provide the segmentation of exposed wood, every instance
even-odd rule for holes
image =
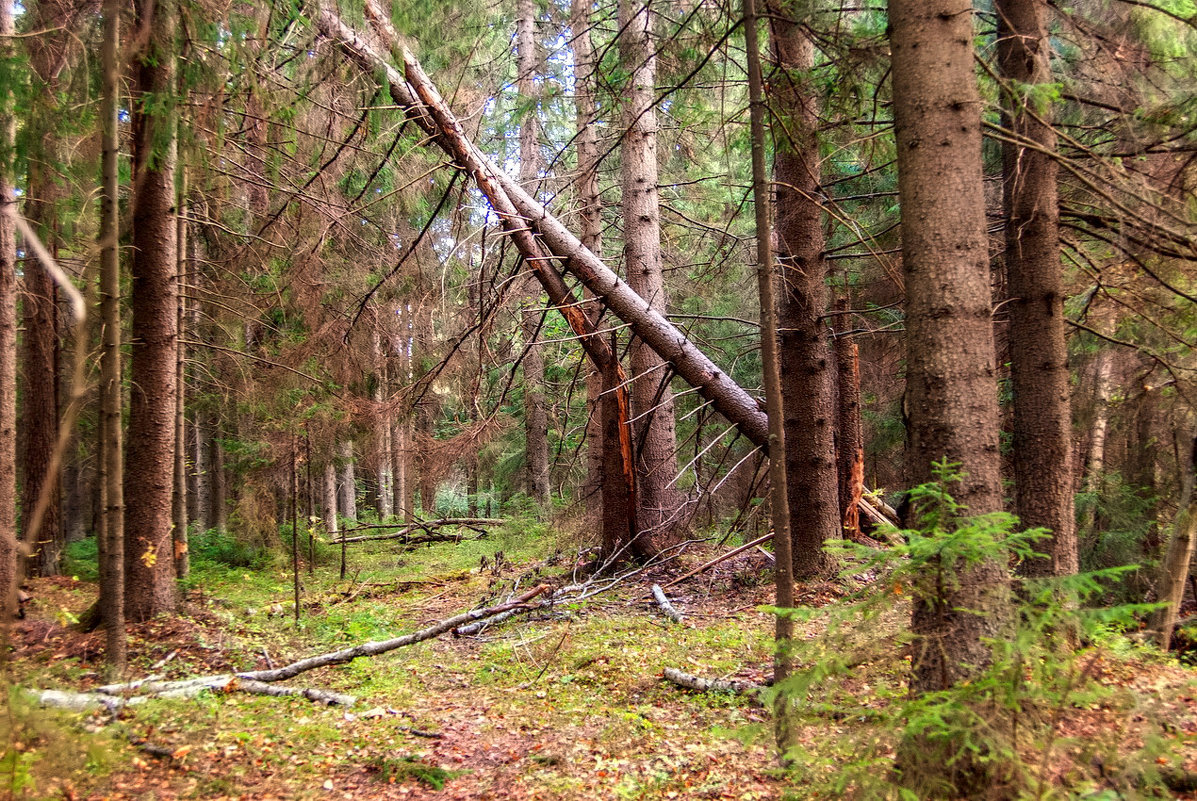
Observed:
[[[746,695],[755,700],[766,687],[751,682],[720,679],[709,679],[690,674],[674,668],[664,668],[663,677],[668,681],[679,686],[701,692],[728,692],[740,695]]]
[[[354,696],[313,688],[303,688],[275,685],[243,678],[230,674],[224,674],[191,681],[159,683],[144,683],[136,688],[137,695],[98,691],[81,693],[55,690],[27,690],[41,706],[83,711],[104,707],[114,711],[125,706],[136,705],[155,698],[192,698],[206,691],[239,692],[277,697],[299,696],[318,703],[341,706],[352,706],[357,700]]]
[[[659,607],[666,616],[675,623],[682,623],[684,619],[684,615],[675,608],[660,586],[653,583],[651,590],[653,595],[656,600]]]

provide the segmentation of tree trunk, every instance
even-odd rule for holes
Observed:
[[[543,347],[537,340],[543,314],[540,287],[531,271],[524,281],[523,291],[525,307],[521,313],[521,325],[525,350],[522,360],[524,379],[527,493],[540,507],[547,508],[550,498],[548,419],[546,408]],[[520,183],[533,195],[537,194],[542,161],[539,152],[538,106],[540,93],[535,80],[539,66],[535,36],[536,4],[533,0],[519,0],[517,7],[516,34],[517,62],[517,89],[525,110],[520,122]]]
[[[339,494],[338,505],[341,516],[351,522],[357,522],[357,489],[353,439],[345,438],[338,443],[339,449],[338,459],[340,467]]]
[[[175,608],[174,564],[171,558],[172,496],[175,438],[177,343],[177,248],[175,178],[176,159],[175,110],[165,99],[175,96],[174,46],[177,8],[171,0],[137,0],[136,10],[145,46],[137,58],[135,71],[133,245],[131,399],[126,462],[137,467],[125,473],[126,612],[131,620],[143,621]]]
[[[946,459],[959,464],[963,479],[951,490],[972,516],[1002,509],[998,439],[998,413],[981,152],[980,103],[973,63],[972,9],[967,0],[891,0],[890,9],[895,121],[902,220],[902,253],[906,285],[907,369],[906,410],[909,423],[909,470],[912,485],[931,481],[935,462]],[[996,637],[1006,616],[1003,568],[990,560],[971,568],[950,565],[959,585],[941,589],[936,599],[915,603],[912,689],[918,693],[946,689],[974,675],[990,659],[986,639]]]
[[[0,159],[0,613],[4,620],[11,620],[17,609],[16,592],[17,587],[16,484],[16,427],[17,299],[15,226],[11,215],[16,212],[15,184],[11,158],[3,155]],[[15,97],[11,91],[0,91],[0,153],[11,154],[15,143],[16,121]],[[11,3],[0,3],[0,59],[11,62],[15,57],[13,42],[15,29]]]
[[[1179,467],[1189,474],[1187,505],[1182,505],[1175,524],[1173,533],[1157,582],[1157,601],[1164,605],[1152,615],[1151,628],[1158,632],[1157,641],[1162,651],[1168,651],[1184,595],[1194,551],[1197,547],[1197,503],[1192,502],[1192,477],[1195,466],[1192,459],[1197,458],[1197,448],[1190,443],[1189,448],[1190,464]]]
[[[1091,533],[1096,520],[1097,496],[1102,485],[1112,390],[1113,352],[1108,347],[1098,351],[1094,372],[1095,412],[1090,434],[1082,492],[1087,496],[1087,505],[1078,526],[1080,532]]]
[[[1017,512],[1024,527],[1044,527],[1054,532],[1051,540],[1038,546],[1047,558],[1025,560],[1019,569],[1030,576],[1070,575],[1078,569],[1071,463],[1071,410],[1063,302],[1065,291],[1059,247],[1055,149],[1056,139],[1047,108],[1029,108],[1035,97],[1027,88],[1051,83],[1050,44],[1047,32],[1047,0],[998,0],[998,61],[1004,84],[1002,95],[1005,125],[1020,142],[1003,142],[1004,203],[1007,215],[1005,260],[1010,300],[1009,348],[1013,403],[1013,466]]]
[[[597,256],[602,254],[602,229],[601,204],[597,176],[598,151],[595,58],[590,32],[590,15],[591,3],[586,0],[571,0],[570,22],[574,55],[574,87],[576,132],[577,175],[575,191],[579,208],[580,238],[584,247]],[[583,488],[583,497],[586,508],[592,516],[601,518],[604,449],[603,378],[603,370],[591,364],[588,368],[586,380],[588,413],[586,429],[587,455],[587,473]],[[586,307],[587,315],[598,328],[601,309],[597,303],[589,303]],[[583,295],[588,300],[594,297],[587,289]]]
[[[329,534],[335,534],[339,531],[337,501],[337,473],[334,461],[330,458],[324,465],[322,487],[322,510],[325,527]]]
[[[849,298],[844,297],[837,304],[834,328],[836,332],[835,347],[837,382],[837,436],[836,443],[839,504],[843,536],[851,539],[860,535],[859,506],[864,484],[864,441],[860,402],[859,346],[850,338]]]
[[[823,550],[824,543],[842,536],[839,507],[834,435],[836,416],[834,370],[824,318],[828,301],[822,220],[818,139],[818,100],[807,76],[814,64],[814,44],[804,29],[805,20],[787,19],[788,9],[779,9],[771,20],[773,50],[785,78],[771,81],[774,120],[776,203],[778,257],[782,274],[779,316],[781,375],[785,414],[787,475],[795,576],[806,579],[826,574],[833,567]]]
[[[175,574],[178,579],[188,576],[190,566],[188,537],[186,419],[186,391],[185,368],[187,356],[186,348],[183,344],[187,319],[186,289],[188,272],[188,233],[185,209],[186,195],[186,174],[184,171],[180,184],[176,234],[178,261],[178,283],[177,328],[179,332],[175,378],[177,389],[175,420],[173,527],[172,533]]]
[[[668,304],[662,269],[658,197],[657,120],[655,105],[655,58],[652,31],[652,12],[649,0],[619,0],[620,61],[629,78],[624,91],[623,122],[626,132],[621,149],[622,212],[624,227],[624,259],[628,284],[651,309],[664,316]],[[637,338],[631,345],[632,391],[631,407],[637,451],[637,513],[643,536],[652,537],[658,544],[676,523],[681,501],[673,485],[677,470],[674,400],[670,384],[674,368],[646,342]]]
[[[97,536],[100,582],[100,613],[106,634],[105,656],[110,672],[117,676],[123,672],[127,661],[124,584],[124,517],[122,415],[123,397],[121,355],[120,270],[119,245],[119,140],[118,113],[121,70],[119,58],[121,0],[104,0],[103,20],[101,139],[102,143],[102,186],[99,241],[100,253],[101,354],[99,480],[102,500]]]
[[[208,442],[211,492],[211,527],[220,533],[227,533],[228,513],[228,499],[227,484],[224,460],[224,452],[220,438],[219,419],[213,416],[214,425],[211,431],[211,437]]]
[[[375,507],[379,522],[389,520],[393,514],[392,502],[393,498],[392,483],[393,479],[390,411],[384,410],[383,405],[387,383],[386,355],[382,346],[382,333],[379,329],[379,322],[376,318],[373,325],[372,336],[372,348],[373,364],[376,368],[372,396],[374,404],[374,413],[373,417],[376,440],[376,454],[377,452]]]

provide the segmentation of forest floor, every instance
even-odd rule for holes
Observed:
[[[448,635],[372,658],[306,673],[286,683],[353,694],[360,700],[349,710],[303,700],[214,691],[191,699],[152,700],[110,716],[36,708],[18,688],[85,690],[101,683],[103,633],[82,634],[71,624],[96,597],[86,558],[71,565],[78,575],[33,581],[28,617],[15,626],[7,676],[13,688],[3,730],[0,787],[15,798],[462,799],[745,799],[843,797],[826,778],[847,760],[862,724],[835,716],[806,720],[796,736],[812,755],[805,776],[778,772],[769,713],[742,696],[685,691],[661,679],[666,666],[705,676],[764,681],[771,661],[770,561],[753,550],[669,590],[686,619],[680,626],[664,618],[646,591],[723,550],[709,543],[551,618],[516,618],[468,638]],[[523,589],[541,581],[564,583],[575,558],[544,551],[544,533],[508,527],[484,539],[438,544],[401,552],[395,542],[350,546],[348,579],[339,580],[335,552],[325,545],[313,574],[304,570],[300,621],[293,620],[291,574],[283,563],[234,568],[206,557],[200,544],[182,615],[130,627],[131,677],[159,674],[171,679],[280,665],[308,655],[387,638],[507,597],[518,578]],[[1055,744],[1048,755],[1027,757],[1054,788],[1046,797],[1134,798],[1142,782],[1121,780],[1134,765],[1197,766],[1197,694],[1191,669],[1138,648],[1089,650],[1082,660],[1084,674],[1113,692],[1065,699],[1052,713]],[[886,704],[880,675],[862,665],[845,690],[867,705]],[[830,582],[806,587],[800,603],[823,607],[844,594],[844,585]],[[901,670],[901,658],[879,670]]]

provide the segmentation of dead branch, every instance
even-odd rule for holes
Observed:
[[[674,607],[659,585],[653,583],[652,588],[652,593],[664,615],[676,623],[682,623],[684,618],[683,614]]]
[[[411,532],[422,528],[417,526],[411,526],[400,531],[381,535],[367,535],[330,540],[334,544],[348,544],[366,542],[376,542],[400,539],[405,540],[404,544],[413,546],[423,544],[446,542],[459,542],[465,540],[483,539],[489,534],[484,530],[479,530],[475,536],[467,537],[457,534],[430,533],[422,535],[411,536]]]
[[[668,681],[679,686],[701,692],[730,692],[735,694],[748,696],[755,701],[759,701],[759,695],[766,687],[750,682],[720,679],[707,679],[690,674],[674,668],[664,668],[664,678]]]
[[[750,549],[755,548],[772,539],[773,535],[770,533],[711,560],[684,575],[665,584],[661,589],[666,589],[701,573]]]

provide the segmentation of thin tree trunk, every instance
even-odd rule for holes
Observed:
[[[110,674],[116,677],[123,673],[127,660],[124,593],[124,525],[121,348],[119,229],[119,155],[118,102],[120,74],[119,52],[121,0],[104,0],[104,22],[101,127],[102,149],[102,190],[100,212],[100,260],[101,352],[99,487],[102,500],[97,536],[100,580],[100,615],[106,634],[105,656]]]
[[[548,418],[546,409],[543,347],[538,341],[538,332],[543,314],[540,289],[534,273],[528,273],[523,291],[525,307],[520,314],[525,351],[522,361],[524,380],[527,489],[529,496],[542,508],[548,507],[550,490],[548,432]],[[535,80],[539,66],[535,36],[536,4],[533,0],[519,0],[517,7],[516,34],[517,62],[517,89],[526,110],[520,121],[520,181],[526,190],[536,195],[542,163],[539,152],[538,102],[540,93]]]
[[[624,226],[624,260],[628,283],[653,311],[664,315],[668,304],[662,269],[658,196],[657,125],[655,86],[656,69],[652,29],[652,0],[619,0],[620,62],[629,77],[624,92],[623,121],[626,132],[621,147],[622,210]],[[672,486],[678,471],[676,452],[676,425],[673,394],[669,384],[674,368],[646,342],[636,339],[631,346],[632,390],[632,411],[637,449],[637,511],[642,537],[649,536],[655,540],[668,535],[681,505],[679,494]]]
[[[353,439],[346,438],[339,441],[338,446],[339,450],[338,459],[340,467],[339,496],[339,501],[338,505],[341,516],[352,523],[357,521],[357,490]]]
[[[1094,384],[1095,408],[1088,449],[1082,491],[1089,499],[1078,528],[1080,532],[1091,533],[1096,520],[1097,495],[1102,485],[1112,390],[1113,351],[1104,347],[1096,356]]]
[[[378,462],[376,472],[377,490],[375,494],[376,512],[380,521],[389,520],[393,514],[392,500],[393,496],[392,486],[393,476],[390,412],[384,410],[382,405],[384,400],[387,383],[386,358],[382,346],[382,334],[375,319],[372,336],[373,363],[376,369],[372,398],[375,407],[374,420],[377,443],[377,456]]]
[[[227,533],[228,524],[228,500],[227,485],[224,461],[224,451],[220,439],[219,418],[212,416],[213,425],[208,442],[209,455],[208,460],[210,472],[211,500],[211,527],[220,533]]]
[[[12,217],[16,212],[15,181],[10,157],[0,157],[0,613],[5,621],[12,619],[18,606],[16,602],[18,549],[16,526],[16,465],[17,461],[16,438],[17,291],[15,226]],[[15,95],[7,90],[0,90],[0,153],[11,153],[15,144],[16,124]],[[15,58],[13,9],[11,3],[0,3],[0,59],[10,63]]]
[[[126,462],[138,467],[125,473],[126,611],[131,620],[142,621],[174,609],[176,603],[171,539],[175,436],[177,345],[177,248],[175,175],[176,159],[175,110],[163,102],[175,93],[174,51],[177,7],[171,0],[139,0],[135,5],[145,44],[135,69],[133,244],[131,399]]]
[[[814,65],[815,45],[805,30],[805,19],[788,19],[789,7],[778,9],[771,19],[772,46],[780,68],[787,78],[770,82],[774,119],[777,238],[782,281],[779,312],[781,376],[785,412],[787,473],[795,575],[803,579],[827,574],[832,565],[823,549],[824,543],[842,536],[834,437],[836,420],[835,375],[824,316],[828,305],[820,197],[820,163],[817,131],[819,107],[813,83],[804,79]]]
[[[336,534],[339,530],[337,507],[337,473],[334,461],[331,458],[325,462],[322,477],[322,510],[325,527],[329,534]]]
[[[860,535],[859,507],[864,485],[864,442],[860,400],[859,346],[850,338],[849,298],[843,298],[836,304],[835,329],[836,333],[835,346],[838,406],[837,411],[837,439],[836,443],[840,514],[843,534],[846,538],[854,538]]]
[[[780,318],[775,291],[775,275],[769,181],[765,160],[765,100],[757,31],[758,21],[754,0],[744,0],[745,32],[749,81],[752,168],[754,195],[758,292],[760,305],[762,361],[770,435],[770,451],[776,455],[770,461],[770,506],[774,535],[775,560],[775,601],[779,609],[788,610],[794,607],[794,575],[787,470],[786,445],[785,404],[778,347]],[[775,737],[783,762],[795,739],[789,695],[782,684],[792,671],[793,619],[787,614],[777,614],[775,640],[774,683],[783,688],[775,701]]]
[[[190,566],[188,536],[186,418],[186,391],[185,368],[187,356],[186,348],[183,344],[187,319],[186,289],[188,272],[188,233],[185,207],[187,187],[186,172],[183,171],[180,183],[176,233],[178,261],[177,271],[179,287],[177,313],[178,342],[175,379],[177,387],[175,426],[174,480],[172,550],[176,578],[183,578],[188,575]]]
[[[908,469],[912,485],[933,479],[933,463],[946,459],[959,464],[962,481],[950,489],[972,516],[1001,510],[997,391],[995,375],[988,254],[982,172],[980,102],[974,69],[972,10],[968,0],[890,0],[890,17],[900,204],[903,212],[902,249],[906,288],[907,366],[906,408],[909,422]],[[946,689],[970,677],[990,661],[988,640],[998,635],[1007,613],[1003,568],[991,560],[972,567],[949,565],[958,583],[940,588],[938,598],[915,603],[912,690],[922,692]]]
[[[574,71],[577,171],[575,190],[579,207],[580,237],[583,246],[598,257],[602,252],[602,227],[601,204],[597,176],[598,151],[595,58],[590,32],[590,15],[591,3],[586,0],[572,0],[570,20],[574,53]],[[583,497],[586,508],[595,518],[601,515],[604,468],[603,384],[603,370],[590,364],[586,379],[588,416],[586,430],[587,454],[587,473],[583,488]],[[588,303],[586,312],[597,328],[601,309],[597,303]],[[593,293],[586,289],[583,296],[589,300],[593,299]]]
[[[1192,477],[1197,467],[1193,462],[1197,457],[1197,449],[1191,441],[1188,447],[1190,463],[1180,468],[1189,474],[1187,504],[1181,506],[1157,582],[1157,601],[1164,605],[1152,615],[1151,627],[1157,632],[1157,641],[1161,650],[1168,651],[1184,595],[1194,551],[1197,547],[1197,503],[1192,502]]]
[[[1051,83],[1048,0],[998,0],[998,64],[1005,84],[1002,94],[1005,124],[1019,141],[1003,142],[1004,204],[1007,212],[1005,261],[1010,299],[1009,351],[1013,401],[1013,462],[1017,513],[1023,526],[1051,529],[1052,539],[1038,548],[1047,558],[1024,560],[1019,569],[1028,576],[1073,575],[1078,569],[1072,477],[1071,410],[1063,302],[1065,291],[1058,234],[1056,135],[1050,123],[1050,108],[1028,108],[1035,96],[1026,88]]]

